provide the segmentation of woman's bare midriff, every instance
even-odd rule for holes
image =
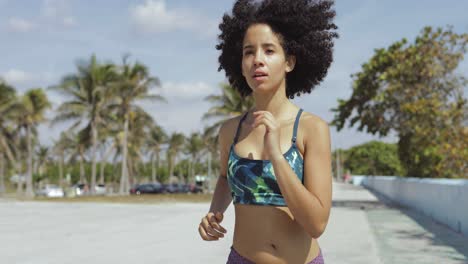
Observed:
[[[316,240],[308,235],[299,223],[296,221],[287,207],[235,204],[235,224],[233,242],[233,247],[239,254],[256,263],[263,264],[299,264],[308,263],[314,259],[319,253],[319,246]]]

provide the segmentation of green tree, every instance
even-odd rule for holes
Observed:
[[[13,87],[0,80],[0,196],[5,192],[5,186],[4,179],[6,171],[7,165],[6,160],[8,159],[13,166],[17,169],[17,173],[19,174],[19,169],[18,164],[14,155],[13,154],[14,150],[13,135],[13,129],[11,124],[12,118],[15,114],[14,102],[17,100],[16,91]]]
[[[32,180],[32,169],[33,149],[32,142],[33,132],[35,132],[37,127],[40,123],[45,121],[45,111],[52,106],[51,105],[44,91],[40,88],[28,90],[25,94],[20,97],[19,104],[21,111],[18,116],[19,125],[24,129],[26,133],[27,145],[27,151],[28,155],[27,160],[26,189],[26,197],[34,197],[33,187]]]
[[[372,141],[355,146],[345,151],[346,159],[344,163],[345,168],[349,169],[353,174],[362,175],[395,175],[399,176],[404,174],[404,171],[398,156],[398,147],[396,144],[392,144],[376,141]]]
[[[67,96],[71,99],[61,104],[57,110],[58,114],[54,119],[52,124],[59,122],[72,120],[76,122],[73,127],[78,126],[82,121],[86,121],[86,126],[83,131],[89,134],[91,149],[91,160],[92,164],[91,177],[91,186],[90,190],[93,195],[95,190],[96,180],[96,156],[98,140],[98,133],[100,125],[105,127],[108,114],[108,103],[112,97],[110,89],[110,84],[116,80],[115,66],[112,64],[102,64],[98,62],[95,55],[92,55],[89,62],[82,62],[77,64],[77,73],[64,77],[60,84],[52,88]]]
[[[174,170],[175,166],[177,163],[177,157],[182,151],[184,147],[185,137],[182,133],[173,132],[171,135],[168,142],[169,144],[167,152],[167,156],[168,168],[170,180],[174,175]],[[182,182],[180,178],[179,176],[179,182]]]
[[[188,176],[188,181],[192,181],[194,177],[195,164],[199,162],[202,155],[205,149],[205,145],[203,140],[200,134],[198,133],[193,133],[186,139],[185,148],[185,153],[189,155],[190,156],[189,165],[189,170],[190,174]]]
[[[249,96],[244,99],[233,87],[228,84],[221,84],[221,95],[209,95],[204,99],[214,105],[203,115],[202,120],[218,119],[213,125],[205,129],[204,135],[209,136],[214,136],[219,129],[222,123],[231,118],[241,114],[247,111],[253,107],[254,102],[253,97]]]
[[[150,130],[147,138],[146,147],[147,148],[151,158],[151,169],[152,183],[159,179],[158,175],[158,171],[160,166],[160,154],[162,147],[162,145],[167,143],[168,137],[166,133],[162,127],[157,125],[153,125]]]
[[[337,108],[331,109],[336,113],[332,125],[336,126],[338,131],[344,127],[346,120],[350,121],[350,127],[359,122],[358,131],[366,128],[368,132],[384,136],[394,130],[399,136],[398,149],[399,157],[408,175],[418,177],[461,177],[467,174],[466,160],[468,159],[468,138],[465,131],[467,102],[463,97],[463,89],[468,83],[465,77],[460,75],[455,71],[465,54],[468,41],[468,34],[455,34],[450,27],[445,31],[441,28],[434,30],[430,27],[426,27],[411,45],[404,39],[393,44],[388,48],[376,49],[373,57],[362,66],[362,71],[352,75],[353,79],[353,93],[348,100],[339,99]]]
[[[121,178],[119,192],[122,194],[127,193],[130,187],[129,184],[127,163],[128,141],[130,116],[132,112],[138,112],[142,113],[146,112],[137,104],[137,100],[151,100],[157,102],[166,102],[165,98],[160,95],[153,94],[149,94],[150,89],[160,86],[160,82],[158,78],[151,76],[147,67],[144,65],[138,62],[131,64],[127,61],[128,56],[124,56],[123,60],[123,64],[120,68],[118,81],[113,87],[113,93],[115,96],[115,100],[112,104],[111,107],[123,122],[122,149],[122,163]]]

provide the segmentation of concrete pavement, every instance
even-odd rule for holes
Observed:
[[[232,205],[226,210],[224,224],[228,232],[224,239],[213,242],[207,242],[200,239],[197,228],[201,218],[209,208],[209,204],[184,203],[152,205],[126,204],[39,202],[21,202],[0,199],[0,263],[37,264],[78,263],[225,263],[227,258],[232,240],[234,213]],[[422,216],[405,209],[383,204],[370,192],[362,188],[346,184],[335,183],[333,193],[334,204],[326,231],[319,239],[326,263],[331,264],[428,263],[468,263],[468,239]]]

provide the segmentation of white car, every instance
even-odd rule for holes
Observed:
[[[56,185],[52,184],[46,184],[43,188],[36,191],[36,195],[40,196],[51,197],[64,197],[64,192],[62,188]]]

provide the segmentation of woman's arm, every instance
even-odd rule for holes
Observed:
[[[305,118],[301,124],[305,126],[303,131],[307,131],[307,135],[304,135],[304,144],[305,148],[304,159],[304,185],[299,180],[286,159],[282,156],[271,157],[271,161],[273,166],[279,187],[289,209],[294,217],[308,233],[312,238],[318,238],[324,231],[327,224],[332,203],[332,187],[331,164],[330,137],[328,124],[324,120],[313,118]]]
[[[219,212],[224,213],[227,208],[231,202],[232,198],[229,186],[227,180],[227,168],[230,140],[229,132],[226,127],[227,127],[227,120],[221,127],[219,131],[218,141],[220,152],[220,172],[215,189],[211,203],[209,211],[214,213]]]
[[[218,140],[220,151],[220,175],[217,180],[217,182],[211,203],[209,211],[202,219],[198,229],[201,237],[207,241],[215,241],[223,237],[227,230],[219,224],[223,221],[223,215],[232,200],[226,174],[227,170],[227,164],[229,144],[227,139],[229,136],[225,133],[228,132],[225,127],[226,122],[221,126]]]

